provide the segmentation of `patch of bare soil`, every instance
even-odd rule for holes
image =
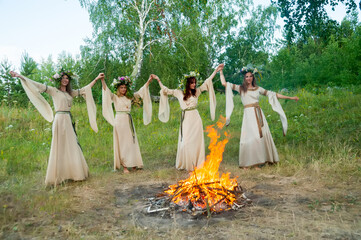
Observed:
[[[225,221],[232,221],[236,212],[234,211],[227,211],[220,214],[215,214],[209,219],[206,214],[194,216],[186,212],[183,212],[179,210],[173,209],[151,213],[148,213],[149,198],[154,198],[156,194],[164,191],[171,183],[156,183],[151,185],[142,185],[124,190],[116,190],[115,195],[118,206],[122,206],[127,201],[131,201],[140,203],[134,205],[131,215],[135,225],[144,229],[157,229],[161,231],[171,231],[176,226],[183,229],[210,225]]]
[[[52,215],[40,214],[17,219],[15,223],[2,226],[0,235],[2,239],[15,239],[44,238],[61,239],[68,238],[77,239],[81,238],[88,239],[163,239],[277,239],[281,238],[302,239],[361,239],[361,216],[360,191],[358,187],[346,184],[341,184],[330,187],[307,177],[300,178],[271,175],[265,175],[259,172],[254,179],[242,182],[241,186],[245,188],[247,197],[252,200],[252,204],[238,210],[215,214],[210,218],[203,216],[195,218],[186,213],[166,214],[160,213],[149,214],[145,211],[149,196],[153,197],[174,182],[162,182],[148,178],[150,174],[137,172],[135,177],[127,177],[118,173],[112,174],[102,180],[92,179],[82,184],[74,183],[60,191],[69,195],[67,208]]]

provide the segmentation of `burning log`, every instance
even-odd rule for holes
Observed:
[[[222,156],[229,137],[228,133],[224,132],[225,137],[222,141],[218,141],[221,137],[220,131],[225,125],[225,118],[221,116],[219,121],[216,123],[217,129],[214,128],[215,125],[208,126],[206,129],[211,140],[209,147],[210,153],[207,157],[205,163],[199,168],[195,168],[188,179],[179,181],[178,184],[169,186],[164,192],[161,197],[161,202],[155,203],[157,200],[148,209],[148,213],[168,210],[176,208],[190,213],[195,216],[206,213],[209,217],[213,211],[216,213],[233,209],[235,210],[240,208],[251,201],[245,195],[242,188],[237,183],[236,178],[232,179],[229,177],[230,173],[223,174],[219,178],[219,166],[222,160]],[[167,201],[169,203],[168,207],[164,206]]]

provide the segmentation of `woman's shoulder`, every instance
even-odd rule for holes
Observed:
[[[183,97],[184,95],[184,94],[183,90],[179,89],[174,89],[173,91],[173,95],[176,97]]]
[[[261,87],[257,86],[256,86],[252,88],[248,88],[247,91],[257,91],[261,90]]]

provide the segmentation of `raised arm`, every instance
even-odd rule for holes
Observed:
[[[23,76],[13,71],[10,71],[10,75],[13,77],[17,77],[23,80],[25,80]]]
[[[158,82],[161,88],[164,88],[164,86],[157,75],[153,74],[151,74],[152,78],[152,79],[156,79]]]
[[[99,75],[88,85],[92,88],[96,82],[100,79],[102,79],[103,81],[104,77],[104,73],[99,73]]]
[[[224,64],[219,64],[212,74],[209,76],[207,80],[212,79],[214,78],[217,73],[218,72],[222,70],[223,70],[224,66]]]
[[[152,74],[151,74],[148,79],[146,83],[136,92],[134,93],[134,97],[137,98],[141,97],[140,98],[144,99],[145,95],[145,93],[147,90],[149,94],[149,88],[148,88],[150,83],[151,83],[153,78]]]
[[[220,71],[220,79],[223,86],[226,87],[226,82],[223,72],[223,67]]]
[[[10,73],[12,77],[17,77],[21,79],[21,84],[24,88],[25,92],[29,99],[42,116],[48,121],[51,122],[53,121],[53,113],[52,109],[49,104],[40,93],[45,92],[52,94],[52,91],[49,92],[49,88],[45,85],[31,80],[15,72],[11,71]]]
[[[295,100],[297,102],[299,99],[297,96],[291,97],[279,94],[278,92],[276,95],[278,99],[284,99]]]
[[[153,78],[153,74],[151,74],[148,79],[145,85],[146,86],[148,87],[151,82],[152,82]]]
[[[47,88],[46,85],[43,84],[32,80],[27,78],[26,78],[18,73],[14,72],[15,71],[10,71],[11,76],[14,77],[20,78],[22,80],[26,82],[29,81],[38,88],[38,91],[42,92],[46,91]]]
[[[101,79],[103,90],[106,90],[107,87],[104,77],[102,78]]]

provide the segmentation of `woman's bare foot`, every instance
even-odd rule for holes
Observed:
[[[123,173],[127,173],[125,174],[129,173],[129,170],[125,167],[124,166]]]

